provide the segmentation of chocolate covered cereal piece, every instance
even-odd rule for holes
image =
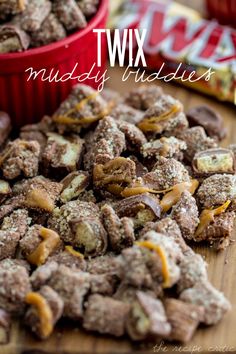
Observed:
[[[7,313],[4,309],[0,309],[0,345],[6,344],[9,342],[10,338],[11,318],[8,312]]]
[[[110,113],[112,117],[119,121],[125,121],[131,124],[138,124],[143,118],[143,112],[142,112],[127,105],[123,103],[120,103],[114,107]]]
[[[122,276],[122,272],[123,262],[121,257],[120,256],[116,256],[113,254],[107,253],[106,255],[102,255],[102,256],[89,259],[88,258],[87,265],[87,271],[92,274],[107,274],[115,276],[117,278],[121,278]]]
[[[184,155],[186,159],[191,163],[196,153],[209,149],[213,148],[217,148],[217,143],[214,138],[207,137],[206,133],[203,127],[197,126],[178,132],[178,138],[184,140],[187,146],[187,148]]]
[[[189,174],[187,170],[183,164],[173,158],[169,159],[163,157],[159,157],[151,172],[150,172],[143,176],[143,181],[144,185],[152,189],[159,191],[165,190],[177,184],[184,182],[189,182],[190,178]]]
[[[0,3],[0,21],[3,21],[8,19],[9,15],[14,15],[18,13],[20,13],[24,11],[26,6],[28,2],[28,0],[1,0]]]
[[[106,334],[110,334],[119,337],[125,334],[125,324],[128,314],[130,307],[129,305],[117,300],[113,299],[109,297],[105,297],[97,294],[90,296],[86,305],[86,309],[83,318],[83,327],[88,330]]]
[[[204,260],[201,255],[194,253],[189,247],[189,249],[181,260],[179,264],[180,270],[180,276],[179,280],[177,284],[177,289],[179,293],[186,289],[191,288],[197,284],[197,283],[207,279],[207,264]]]
[[[45,339],[50,336],[53,330],[56,323],[62,315],[64,306],[63,301],[59,295],[53,289],[48,286],[44,286],[37,292],[31,292],[26,295],[26,303],[30,306],[27,310],[24,318],[25,322],[37,336],[41,339]]]
[[[12,127],[11,126],[11,120],[8,114],[4,112],[0,111],[0,147],[4,144],[8,137],[10,133]]]
[[[4,259],[10,258],[14,258],[16,253],[16,251],[20,238],[20,234],[14,231],[6,231],[0,230],[0,261]]]
[[[63,188],[62,192],[60,196],[60,200],[64,203],[68,202],[81,196],[81,193],[85,191],[85,190],[88,186],[90,181],[88,172],[84,171],[76,171],[78,172],[73,172],[66,176],[61,182],[63,184]]]
[[[171,326],[167,319],[164,307],[162,303],[159,299],[155,299],[143,292],[137,290],[136,298],[131,307],[131,309],[127,323],[127,330],[130,337],[134,340],[142,340],[147,338],[151,338],[153,339],[161,337],[161,338],[165,338],[169,336],[171,331]]]
[[[154,85],[150,85],[146,86],[141,86],[132,90],[126,95],[125,99],[125,103],[130,106],[138,110],[146,111],[148,109],[153,106],[163,93],[161,87]]]
[[[42,286],[47,284],[48,282],[53,276],[57,269],[58,269],[59,265],[58,263],[52,260],[53,261],[49,261],[43,265],[40,266],[36,268],[30,277],[30,281],[33,289],[36,290],[40,289]]]
[[[51,10],[52,6],[51,2],[48,0],[31,0],[27,5],[25,9],[21,14],[17,15],[14,19],[14,23],[15,23],[19,24],[22,29],[29,32],[33,32],[39,30],[43,22],[49,14]]]
[[[76,1],[82,12],[86,17],[89,17],[96,13],[99,2],[99,0],[76,0]]]
[[[187,148],[186,143],[183,141],[172,136],[170,137],[162,137],[159,139],[147,142],[142,145],[141,152],[143,156],[148,163],[151,161],[155,162],[157,157],[162,156],[168,158],[174,158],[178,160],[182,160],[183,158],[183,153]]]
[[[222,148],[216,148],[214,149],[210,149],[199,152],[195,154],[192,164],[194,172],[199,176],[205,176],[213,174],[222,173],[230,173],[235,174],[235,158],[233,153],[231,150]]]
[[[166,95],[161,95],[154,105],[149,108],[145,113],[142,120],[138,123],[138,127],[146,134],[153,136],[160,134],[164,134],[168,136],[172,136],[179,132],[188,127],[188,122],[183,111],[183,107],[181,103],[170,96]]]
[[[177,222],[180,228],[183,237],[187,239],[193,239],[195,231],[199,223],[199,214],[198,209],[195,198],[192,196],[190,192],[186,191],[184,192],[183,192],[180,199],[177,204],[172,207],[171,217]]]
[[[140,129],[133,124],[127,122],[121,121],[122,122],[117,122],[117,125],[120,130],[124,133],[127,144],[127,149],[131,151],[133,150],[133,151],[137,153],[141,148],[143,144],[145,144],[147,141],[145,136]]]
[[[224,122],[222,116],[217,112],[210,107],[206,105],[201,105],[190,109],[187,113],[187,117],[189,121],[191,126],[195,126],[198,125],[202,126],[210,137],[215,138],[218,140],[220,140],[224,139],[227,133],[227,131],[224,126]]]
[[[90,275],[90,289],[92,294],[99,294],[108,296],[112,296],[115,291],[117,280],[113,275],[109,274],[99,274],[101,275],[95,274],[97,275]]]
[[[150,222],[146,223],[142,230],[141,230],[139,234],[140,238],[142,238],[146,233],[150,231],[154,231],[158,233],[164,234],[173,239],[178,245],[182,251],[182,252],[186,252],[188,249],[188,247],[185,242],[182,236],[179,226],[176,222],[176,221],[170,218],[171,217],[167,217],[162,219],[155,222]]]
[[[178,341],[184,343],[189,342],[193,336],[203,316],[204,310],[201,306],[197,306],[192,304],[189,304],[179,300],[173,298],[169,298],[164,301],[165,310],[167,319],[171,326],[171,332],[168,338],[170,340]]]
[[[52,287],[59,295],[63,299],[64,305],[63,316],[76,320],[80,320],[82,318],[84,310],[83,307],[84,303],[84,299],[88,292],[90,287],[89,274],[85,273],[81,271],[79,272],[75,270],[69,268],[61,264],[48,282],[48,286]]]
[[[0,262],[0,286],[1,290],[0,295],[0,299],[1,307],[7,311],[13,314],[18,315],[23,313],[25,302],[24,304],[26,294],[31,290],[28,272],[24,266],[17,263],[10,259],[6,259]]]
[[[207,280],[202,280],[204,281],[199,282],[191,288],[184,290],[180,295],[180,300],[192,304],[204,307],[204,313],[202,322],[208,325],[215,324],[220,321],[226,312],[230,310],[231,307],[229,301],[225,298],[223,294],[213,287]]]
[[[79,270],[85,271],[87,267],[87,263],[82,254],[74,249],[72,246],[67,245],[64,251],[55,254],[49,257],[48,262],[55,262],[59,264],[62,264],[70,268],[81,269]]]
[[[67,99],[63,102],[53,116],[53,121],[56,125],[60,133],[63,133],[67,131],[72,132],[79,133],[82,127],[89,127],[93,123],[101,119],[108,114],[108,107],[107,103],[103,100],[99,93],[90,87],[85,85],[79,84],[73,88],[71,93]]]
[[[222,205],[229,200],[230,201],[236,198],[236,175],[220,174],[215,174],[205,179],[200,186],[197,193],[197,196],[201,205],[205,208],[210,208],[215,206]]]
[[[112,109],[116,106],[123,101],[123,99],[121,95],[116,91],[108,88],[104,88],[101,92],[101,95],[103,99],[107,102],[108,102],[109,107]]]
[[[77,136],[73,136],[66,138],[58,134],[54,133],[48,133],[47,135],[48,139],[46,147],[42,156],[43,167],[46,173],[59,173],[65,174],[77,170],[82,157],[83,147],[84,141]]]
[[[6,179],[14,179],[22,175],[26,177],[33,177],[37,175],[38,171],[40,147],[37,141],[30,141],[30,142],[18,139],[16,141],[10,142],[0,156],[0,166],[2,170],[3,174]]]
[[[31,33],[31,46],[34,47],[40,47],[51,43],[56,42],[66,37],[66,32],[64,28],[60,22],[59,22],[57,17],[52,13],[50,13],[43,22],[39,29]]]
[[[24,236],[31,221],[31,219],[28,214],[28,211],[24,209],[19,209],[14,211],[8,216],[3,219],[3,222],[1,226],[1,230],[8,231],[12,231],[16,232],[20,234],[20,238]]]
[[[28,35],[22,30],[19,27],[12,24],[5,24],[1,26],[0,27],[0,52],[1,54],[14,52],[20,52],[25,50],[29,47],[30,41],[30,39]]]
[[[124,248],[132,246],[134,242],[135,238],[134,231],[134,227],[132,219],[126,217],[120,218],[118,216],[110,205],[105,204],[101,210],[103,218],[103,222],[108,234],[109,240],[110,245],[113,251],[120,252]]]
[[[53,3],[52,10],[54,14],[55,14],[57,18],[63,25],[66,29],[68,31],[84,28],[87,24],[86,19],[83,13],[80,8],[77,4],[75,0],[67,0],[66,2],[63,0],[54,0]]]
[[[86,171],[91,169],[95,163],[103,163],[107,162],[112,159],[120,156],[120,154],[124,151],[126,147],[125,136],[120,130],[117,125],[114,119],[110,117],[106,117],[99,122],[94,132],[91,136],[86,142],[86,153],[84,157],[84,163]]]

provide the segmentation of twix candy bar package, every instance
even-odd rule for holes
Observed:
[[[216,21],[209,21],[204,19],[195,11],[173,2],[169,2],[158,0],[130,0],[125,2],[120,6],[118,11],[112,13],[110,25],[112,28],[121,30],[126,29],[131,29],[146,30],[146,34],[143,48],[147,64],[147,69],[153,71],[162,70],[162,73],[168,74],[173,73],[172,79],[176,79],[181,82],[206,94],[212,95],[223,101],[228,101],[236,104],[236,30],[232,28],[218,24]]]

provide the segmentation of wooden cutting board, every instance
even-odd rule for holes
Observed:
[[[191,342],[184,346],[167,346],[164,342],[161,346],[146,343],[140,347],[136,344],[132,344],[126,339],[114,339],[110,337],[90,334],[86,333],[79,328],[79,326],[63,323],[58,326],[52,336],[47,340],[43,342],[38,341],[21,325],[17,321],[13,324],[8,345],[0,346],[0,354],[45,353],[49,354],[60,353],[72,354],[79,353],[94,354],[99,353],[103,354],[114,353],[148,353],[159,352],[172,353],[170,352],[198,353],[227,352],[236,353],[236,243],[234,243],[224,251],[216,253],[213,249],[199,246],[194,249],[198,252],[205,258],[209,265],[208,270],[209,278],[216,288],[224,292],[226,296],[232,303],[232,311],[217,325],[213,327],[199,329]],[[212,99],[179,86],[168,84],[158,83],[164,88],[165,92],[181,100],[184,105],[186,110],[190,107],[200,104],[209,104],[220,113],[223,115],[229,134],[223,145],[226,146],[230,143],[236,143],[236,108],[232,105],[218,102]],[[124,93],[137,85],[131,80],[125,83],[120,82],[123,71],[119,68],[114,68],[110,73],[109,87]]]

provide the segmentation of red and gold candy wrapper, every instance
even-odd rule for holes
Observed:
[[[178,76],[183,74],[183,78],[187,78],[191,72],[196,71],[194,78],[203,78],[194,82],[179,80],[182,83],[202,92],[216,97],[221,100],[231,102],[236,104],[236,30],[232,28],[220,25],[215,21],[208,21],[204,19],[196,12],[186,7],[172,2],[157,0],[130,0],[124,2],[117,13],[112,16],[110,25],[114,28],[123,29],[127,28],[132,29],[147,29],[147,32],[143,48],[147,64],[147,69],[157,72],[164,62],[163,72],[167,74],[175,72],[179,67]],[[207,81],[207,75],[202,75],[210,69],[214,72]]]

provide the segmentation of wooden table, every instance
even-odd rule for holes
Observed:
[[[224,292],[226,297],[232,302],[232,309],[218,325],[212,327],[199,329],[191,342],[184,346],[168,346],[164,343],[160,348],[158,345],[154,348],[155,343],[151,345],[141,347],[130,342],[126,339],[121,339],[117,340],[110,337],[89,334],[77,328],[68,325],[58,326],[54,334],[46,341],[42,342],[36,341],[34,337],[22,326],[18,323],[14,323],[12,328],[10,342],[8,345],[0,347],[0,354],[17,354],[21,353],[28,354],[44,353],[51,354],[57,353],[78,354],[87,353],[85,354],[141,353],[151,353],[155,352],[166,353],[210,353],[214,352],[223,353],[236,353],[236,242],[222,252],[216,253],[213,249],[198,246],[194,249],[205,258],[209,265],[208,270],[209,278],[216,288]],[[236,143],[236,109],[231,105],[217,101],[179,86],[171,84],[165,84],[160,82],[166,93],[170,94],[182,101],[186,110],[196,105],[205,103],[210,105],[223,115],[229,134],[223,145],[226,146],[230,143]],[[123,70],[119,68],[110,70],[109,75],[111,78],[108,86],[122,93],[136,86],[132,80],[125,83],[120,82]],[[197,6],[201,8],[200,1],[187,1]],[[182,3],[188,0],[181,0]]]

